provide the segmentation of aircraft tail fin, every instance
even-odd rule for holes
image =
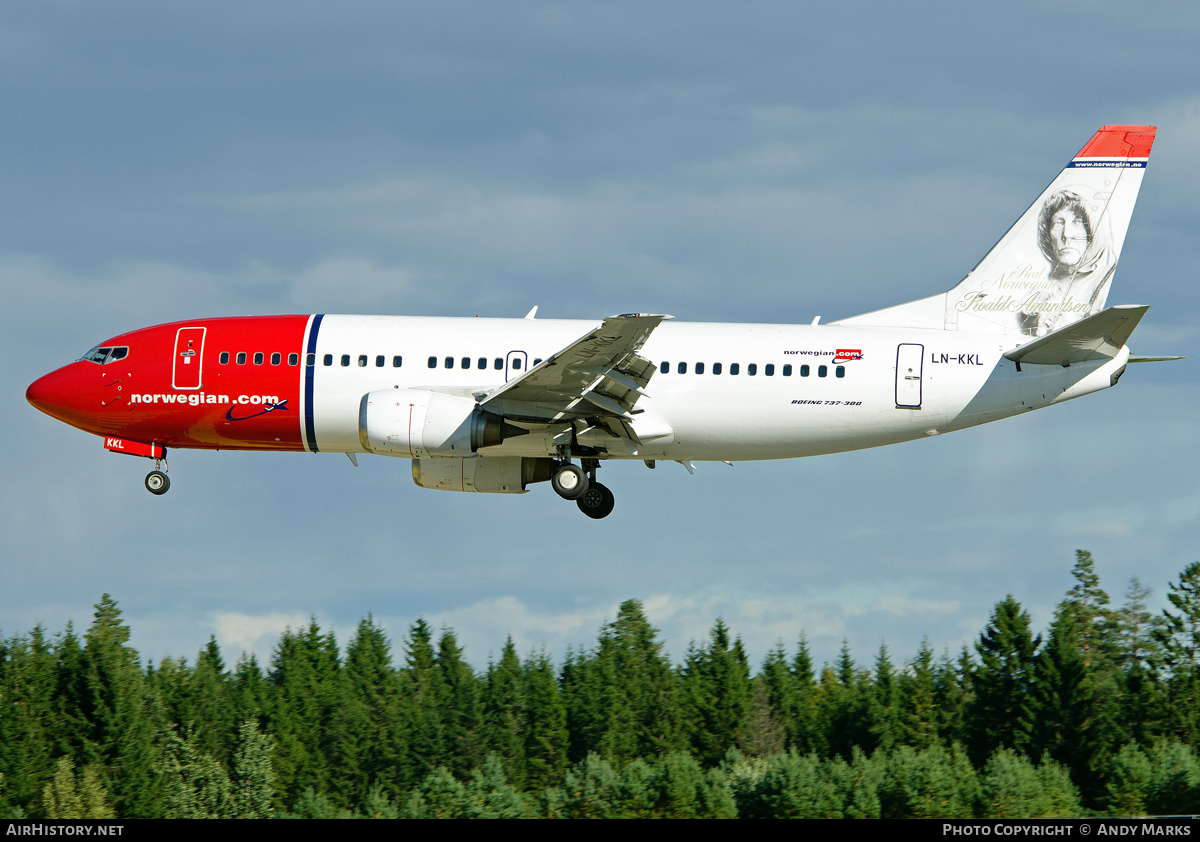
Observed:
[[[923,327],[1039,338],[1103,310],[1154,139],[1156,126],[1103,126],[966,277],[947,293],[843,320],[839,323]]]
[[[1005,352],[1005,357],[1016,362],[1049,365],[1065,365],[1093,360],[1111,359],[1117,356],[1149,307],[1125,305],[1108,308]]]

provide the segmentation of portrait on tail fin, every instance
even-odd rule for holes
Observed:
[[[1107,203],[1107,196],[1094,198],[1091,210],[1084,197],[1089,189],[1080,185],[1055,191],[1043,204],[1038,219],[1037,239],[1039,248],[1048,265],[1048,287],[1027,300],[1018,315],[1021,333],[1031,336],[1042,336],[1058,327],[1065,311],[1061,304],[1075,304],[1085,314],[1099,311],[1105,302],[1118,256],[1113,248],[1107,217],[1095,211]]]

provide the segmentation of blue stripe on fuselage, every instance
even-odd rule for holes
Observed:
[[[309,451],[318,452],[315,433],[315,424],[313,408],[314,386],[314,379],[316,367],[315,355],[316,351],[318,334],[323,314],[315,314],[313,319],[308,338],[305,361],[306,370],[305,381],[304,423],[305,427],[305,435]],[[313,365],[308,365],[308,355],[314,355]]]

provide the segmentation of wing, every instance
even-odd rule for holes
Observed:
[[[482,408],[515,420],[537,423],[584,420],[595,426],[603,426],[614,435],[637,443],[641,442],[629,425],[635,412],[634,407],[655,370],[655,365],[637,353],[655,328],[663,321],[671,319],[668,315],[627,314],[608,317],[598,326],[521,376],[482,396],[476,395]]]

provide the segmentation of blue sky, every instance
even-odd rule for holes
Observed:
[[[818,662],[833,658],[844,637],[864,664],[885,640],[897,660],[913,656],[923,636],[952,654],[980,633],[994,604],[1011,592],[1043,627],[1068,586],[1075,548],[1089,548],[1116,603],[1133,575],[1161,594],[1196,555],[1199,498],[1195,362],[1130,367],[1119,388],[1015,420],[882,450],[765,464],[606,468],[618,509],[607,521],[591,523],[541,485],[518,497],[432,493],[413,486],[406,462],[366,457],[355,470],[343,456],[175,452],[170,495],[154,499],[141,486],[148,463],[104,452],[99,440],[40,415],[23,401],[27,384],[111,335],[145,325],[200,316],[302,312],[520,316],[536,303],[543,317],[599,318],[615,312],[665,312],[696,321],[826,321],[944,290],[957,282],[1101,124],[1158,124],[1159,133],[1109,302],[1153,305],[1131,343],[1135,353],[1195,354],[1200,297],[1195,280],[1200,92],[1194,52],[1200,15],[1193,4],[1167,2],[1136,14],[1117,4],[1015,3],[991,12],[954,2],[887,8],[862,3],[809,9],[798,3],[441,3],[80,4],[10,5],[0,23],[0,184],[0,284],[5,292],[3,421],[9,444],[0,454],[0,633],[86,624],[102,592],[118,598],[145,659],[193,654],[215,633],[231,662],[244,647],[268,657],[279,630],[314,617],[344,637],[367,612],[384,621],[397,644],[418,615],[456,629],[478,667],[511,635],[523,652],[588,644],[623,599],[641,598],[677,658],[722,616],[759,662],[770,646],[807,634]]]

